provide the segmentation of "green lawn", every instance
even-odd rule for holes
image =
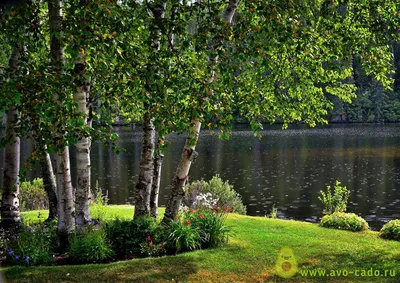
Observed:
[[[201,250],[177,255],[158,258],[137,259],[133,260],[108,264],[100,264],[76,266],[34,267],[27,268],[19,267],[11,267],[2,269],[8,282],[119,282],[400,282],[400,242],[382,240],[378,238],[377,232],[365,232],[355,233],[322,228],[315,224],[293,221],[268,219],[261,217],[253,217],[231,214],[228,218],[228,224],[233,228],[233,233],[228,244],[218,249]],[[300,272],[291,279],[283,279],[275,274],[274,267],[279,250],[285,246],[290,247],[293,251],[298,263],[299,271],[318,269],[325,269],[329,273],[331,269],[352,272],[356,270],[391,270],[397,273],[395,277],[355,277],[355,275],[330,277],[303,277]],[[126,206],[110,206],[106,213],[108,217],[132,218],[132,207]],[[37,219],[38,211],[26,213],[25,218]],[[46,212],[41,212],[43,218]]]

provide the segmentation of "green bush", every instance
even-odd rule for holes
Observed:
[[[353,213],[333,212],[335,213],[329,214],[331,215],[326,215],[321,219],[320,226],[328,228],[332,228],[336,229],[354,231],[354,232],[367,230],[369,227],[367,221]]]
[[[202,237],[200,242],[201,248],[206,248],[210,247],[215,248],[228,241],[228,237],[230,232],[230,229],[225,223],[227,215],[224,211],[220,210],[215,211],[208,209],[200,209],[191,213],[188,210],[186,218],[191,221],[191,225],[199,230]]]
[[[394,240],[400,241],[400,221],[399,219],[397,220],[392,220],[385,224],[382,228],[379,233],[379,235],[381,238]]]
[[[177,221],[170,221],[165,228],[167,230],[164,232],[165,238],[165,243],[167,250],[171,252],[176,253],[193,250],[200,248],[201,244],[203,240],[199,229],[191,224],[190,220],[186,219],[182,217]]]
[[[140,244],[145,243],[147,238],[150,236],[152,239],[157,238],[156,236],[157,224],[155,219],[151,218],[140,218],[136,220],[117,220],[106,222],[104,226],[107,238],[108,238],[111,244],[112,248],[117,256],[125,256],[130,257],[134,255],[138,257],[141,253],[141,248]]]
[[[327,190],[326,192],[320,191],[321,195],[322,196],[318,199],[321,200],[325,206],[324,211],[323,209],[323,214],[327,215],[336,212],[346,212],[348,199],[351,192],[347,190],[346,186],[341,186],[341,182],[337,181],[336,180],[333,193],[331,191],[331,186],[327,186]]]
[[[148,236],[145,243],[141,243],[140,245],[141,249],[141,254],[145,256],[157,257],[162,256],[166,254],[166,250],[165,243],[154,244],[152,239],[151,236]]]
[[[22,226],[16,235],[12,235],[6,242],[6,260],[13,263],[27,265],[49,265],[53,263],[53,251],[57,242],[56,229],[57,225],[55,221],[50,223],[44,224],[43,223],[30,226]]]
[[[105,221],[107,217],[108,196],[108,190],[105,195],[102,193],[101,189],[98,188],[98,183],[96,183],[95,194],[92,196],[94,197],[90,205],[90,211],[91,217],[92,219],[96,219],[100,221]]]
[[[84,263],[92,263],[101,262],[108,259],[113,255],[113,251],[109,242],[103,229],[99,227],[92,227],[95,225],[89,224],[90,225],[86,231],[79,234],[77,233],[71,236],[68,250],[68,254],[73,261]]]
[[[235,191],[228,181],[224,182],[219,175],[215,175],[209,182],[202,180],[193,182],[186,187],[186,191],[185,196],[183,203],[187,206],[195,209],[203,206],[207,207],[211,207],[215,205],[222,208],[227,208],[233,212],[241,214],[246,214],[246,208],[243,204],[241,196]]]
[[[20,188],[19,194],[20,206],[21,211],[47,209],[49,205],[47,195],[44,189],[43,179],[39,178],[35,178],[32,182],[27,181],[21,183]]]

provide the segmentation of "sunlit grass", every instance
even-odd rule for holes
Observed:
[[[351,271],[361,269],[396,270],[397,277],[365,277],[305,278],[298,274],[287,282],[398,282],[400,277],[400,242],[383,240],[378,237],[378,233],[370,231],[356,233],[323,228],[317,225],[303,222],[245,216],[230,214],[227,221],[233,231],[229,243],[217,249],[202,250],[177,255],[158,258],[136,259],[128,261],[105,264],[74,266],[40,267],[25,268],[21,267],[12,267],[3,269],[8,282],[166,282],[286,282],[275,274],[274,267],[279,250],[285,246],[290,247],[294,253],[300,270],[313,269],[344,269]],[[120,218],[131,219],[133,215],[133,209],[129,206],[109,206],[110,217],[118,216]],[[26,218],[35,218],[39,212],[24,213]],[[45,217],[46,211],[40,213]]]

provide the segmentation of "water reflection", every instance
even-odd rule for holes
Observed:
[[[338,179],[351,190],[349,210],[362,215],[374,228],[380,228],[385,221],[400,217],[400,125],[332,125],[322,128],[310,129],[303,126],[292,126],[289,130],[282,131],[279,126],[269,126],[262,133],[262,139],[255,138],[247,125],[237,125],[229,141],[220,141],[217,136],[202,132],[197,150],[200,154],[191,169],[190,180],[209,179],[216,174],[229,181],[242,196],[250,215],[264,215],[269,212],[274,204],[278,209],[278,216],[290,219],[298,219],[316,222],[321,215],[322,207],[318,198],[319,191]],[[141,133],[139,128],[133,130],[129,127],[119,127],[114,130],[121,136],[117,146],[126,149],[118,155],[97,142],[93,142],[92,155],[92,186],[97,182],[101,188],[109,191],[110,202],[116,204],[133,203],[134,186],[137,179],[139,167]],[[172,135],[168,137],[170,143],[165,154],[161,184],[160,204],[165,206],[171,180],[175,171],[185,140],[184,136]],[[22,153],[25,159],[30,151],[30,143],[22,142]],[[3,166],[3,150],[0,150],[0,170]],[[36,170],[28,174],[29,179],[38,174]],[[75,160],[71,159],[74,179]]]

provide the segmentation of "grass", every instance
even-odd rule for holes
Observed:
[[[217,249],[202,250],[167,257],[139,259],[108,264],[99,264],[75,266],[37,267],[14,267],[2,268],[8,283],[19,282],[142,282],[399,282],[400,276],[400,242],[379,239],[377,232],[368,231],[356,233],[323,228],[317,225],[303,222],[245,216],[230,214],[227,221],[234,231],[229,243]],[[396,277],[357,277],[349,275],[348,277],[302,277],[299,272],[291,279],[283,279],[275,275],[274,266],[280,249],[285,246],[289,247],[293,250],[300,271],[318,269],[324,269],[329,273],[331,269],[352,271],[359,270],[391,270],[396,272]],[[110,217],[115,217],[131,219],[133,210],[130,206],[109,206],[106,213]],[[26,219],[37,219],[38,211],[23,213]],[[47,213],[42,210],[41,215],[45,218]]]

